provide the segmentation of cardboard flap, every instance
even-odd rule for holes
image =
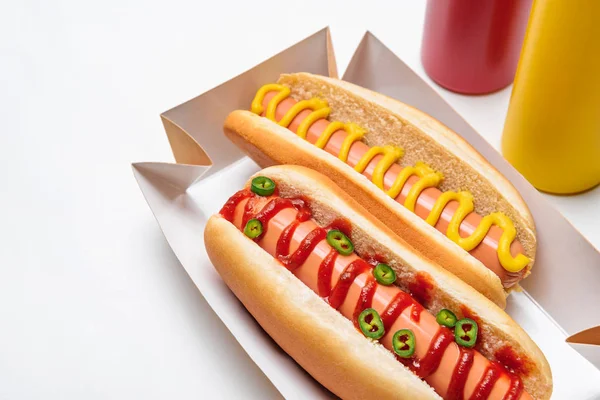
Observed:
[[[153,162],[135,163],[132,165],[136,179],[140,175],[144,176],[148,182],[150,182],[164,193],[182,194],[192,185],[200,179],[210,168],[210,159],[209,163],[204,165],[189,165],[162,163]]]
[[[462,136],[508,179],[519,191],[531,210],[537,227],[538,250],[531,276],[522,282],[523,287],[534,301],[569,335],[600,323],[600,313],[595,310],[583,313],[572,311],[588,306],[600,304],[600,290],[596,287],[600,281],[600,253],[532,186],[432,88],[374,36],[367,31],[353,56],[343,79],[397,99],[420,109],[436,118]]]
[[[237,109],[248,109],[257,89],[266,82],[275,82],[281,73],[303,71],[324,75],[337,76],[337,69],[329,28],[325,28],[249,70],[205,93],[162,114],[163,121],[173,152],[178,163],[195,164],[210,160],[206,154],[220,155],[212,161],[214,165],[206,176],[210,176],[243,156],[242,152],[235,147],[222,133],[223,122],[230,112]]]
[[[599,368],[600,368],[600,326],[596,326],[577,333],[567,338],[566,341],[571,344],[571,346],[593,364]]]
[[[177,163],[181,164],[196,165],[212,165],[212,161],[197,141],[174,122],[168,119],[165,115],[161,115],[161,119],[164,127],[174,156]]]
[[[339,78],[339,77],[333,44],[331,39],[331,35],[329,27],[325,28],[326,32],[327,57],[328,67],[328,73],[329,77],[335,78]]]
[[[595,345],[600,345],[600,326],[596,326],[577,333],[567,338],[566,341],[570,343],[586,344]]]

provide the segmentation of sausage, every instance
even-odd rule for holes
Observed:
[[[438,325],[434,316],[416,304],[404,309],[381,340],[381,345],[392,351],[392,333],[402,329],[410,329],[414,332],[416,339],[415,357],[421,361],[429,350],[432,342],[443,328]],[[525,391],[518,390],[516,396],[505,397],[510,390],[514,390],[514,383],[516,378],[500,367],[494,370],[494,364],[474,349],[472,360],[472,364],[467,374],[462,393],[458,398],[471,398],[475,392],[485,386],[486,376],[490,371],[496,371],[497,379],[488,393],[489,397],[476,397],[495,399],[511,398],[516,399],[532,399]],[[298,218],[298,210],[289,206],[278,211],[267,222],[264,235],[256,242],[266,251],[276,258],[279,239],[290,225],[297,223],[289,245],[289,254],[293,253],[311,232],[319,228],[313,219]],[[453,340],[443,352],[439,366],[432,373],[421,377],[444,398],[452,398],[449,392],[454,371],[463,352]],[[315,293],[319,294],[318,276],[320,266],[332,249],[325,239],[319,241],[303,263],[292,272]],[[230,218],[231,222],[239,229],[243,231],[244,220],[255,216],[270,202],[277,196],[259,197],[253,196],[251,204],[247,197],[237,203]],[[347,294],[337,310],[351,321],[362,289],[371,277],[371,270],[360,273],[354,278]],[[384,311],[401,290],[394,285],[386,287],[375,282],[376,286],[371,307],[375,309],[382,315]],[[338,282],[348,266],[359,257],[354,253],[348,256],[338,255],[335,260],[331,281],[332,288]],[[417,320],[414,318],[415,308],[419,312]]]
[[[497,255],[498,242],[502,234],[502,229],[493,225],[482,242],[469,253],[481,262],[499,277],[504,288],[510,288],[523,278],[526,269],[513,273],[506,270],[502,267]],[[425,219],[429,214],[435,202],[442,193],[438,188],[431,187],[422,191],[417,200],[415,212],[420,218]],[[435,227],[439,231],[445,235],[449,223],[458,206],[458,201],[450,201],[444,209]],[[472,211],[460,225],[460,233],[463,238],[470,235],[480,223],[483,217]],[[346,131],[340,130],[335,132],[325,146],[324,150],[337,157],[343,142],[347,135]],[[370,147],[358,140],[351,146],[347,162],[353,168]],[[313,145],[330,122],[325,119],[320,119],[310,126],[306,139]],[[399,164],[393,164],[384,175],[384,189],[389,189],[402,169]],[[297,101],[290,97],[286,97],[276,108],[276,120],[280,120],[285,114]],[[409,178],[399,194],[395,199],[398,203],[403,204],[410,189],[420,178],[414,175]],[[312,110],[303,110],[292,121],[288,128],[295,133],[302,121],[310,114]],[[370,162],[363,173],[368,179],[372,178],[373,170],[383,156],[378,154]],[[525,251],[519,240],[514,240],[511,244],[511,253],[513,257]],[[278,92],[268,92],[263,101],[263,106],[266,111],[268,103]]]

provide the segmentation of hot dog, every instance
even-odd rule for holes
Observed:
[[[502,229],[496,226],[492,226],[481,243],[469,253],[479,260],[498,276],[506,289],[515,285],[523,276],[525,269],[515,273],[509,272],[503,268],[497,256],[498,242],[502,234]],[[429,187],[422,191],[416,200],[415,213],[424,220],[430,214],[435,203],[442,193],[437,187]],[[346,163],[354,169],[360,160],[371,148],[358,140],[350,147]],[[325,145],[324,150],[336,157],[340,152],[341,147],[348,134],[345,130],[336,130]],[[434,227],[444,234],[457,208],[457,202],[453,201],[448,203]],[[320,119],[310,126],[306,139],[310,144],[315,144],[321,135],[331,123],[325,119]],[[470,213],[460,225],[460,232],[463,237],[469,236],[481,222],[482,217],[475,213]],[[384,175],[384,189],[389,190],[403,169],[399,164],[393,163]],[[419,177],[412,175],[408,179],[395,199],[400,205],[404,203],[411,188],[419,181]],[[284,116],[298,101],[288,97],[276,107],[276,121],[280,121]],[[287,128],[296,134],[299,125],[310,115],[311,110],[304,110],[296,116]],[[382,155],[376,155],[367,165],[362,174],[372,181],[374,170],[383,157]],[[511,253],[513,257],[524,252],[523,246],[516,240],[511,243]],[[269,103],[278,92],[273,91],[267,93],[263,102],[263,109],[267,109]],[[260,115],[264,116],[265,112]]]
[[[329,176],[418,251],[455,274],[503,308],[507,292],[517,286],[518,282],[529,274],[535,258],[535,229],[531,215],[516,190],[471,147],[455,134],[430,117],[403,104],[342,81],[301,73],[281,76],[278,85],[266,85],[258,91],[252,106],[253,112],[267,118],[258,118],[250,112],[238,110],[231,113],[225,123],[225,134],[262,166],[287,163],[304,165],[319,170]],[[283,129],[272,121],[288,128]]]
[[[436,394],[446,399],[549,399],[552,387],[550,369],[542,353],[526,334],[501,309],[456,277],[417,254],[381,223],[372,217],[329,179],[312,170],[297,166],[278,166],[263,170],[227,201],[218,214],[209,219],[204,235],[207,252],[217,270],[236,295],[271,336],[314,377],[337,395],[344,398],[398,398],[436,398]],[[439,324],[435,316],[443,309],[454,310],[457,319],[469,318],[479,331],[470,345],[460,341],[455,331]],[[384,333],[377,340],[365,339],[359,317],[367,310],[373,310],[380,318]],[[400,358],[394,347],[395,333],[408,329],[414,336],[414,354]],[[376,272],[381,263],[393,270],[394,281],[382,282]],[[341,238],[329,240],[330,232],[342,232]],[[256,183],[271,181],[272,188],[264,185],[256,187]]]

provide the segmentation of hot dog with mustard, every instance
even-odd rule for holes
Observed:
[[[529,274],[534,262],[536,244],[534,223],[527,207],[512,185],[456,134],[429,116],[404,104],[343,81],[304,73],[282,76],[277,84],[268,84],[258,89],[251,106],[251,112],[239,110],[231,113],[225,123],[225,134],[262,166],[277,164],[298,164],[318,169],[333,179],[371,212],[416,249],[464,280],[503,308],[507,292],[519,286],[518,282]]]

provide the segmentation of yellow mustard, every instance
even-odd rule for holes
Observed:
[[[440,195],[426,219],[427,224],[435,226],[439,219],[443,210],[450,201],[457,201],[459,205],[450,222],[446,234],[448,238],[467,251],[471,251],[481,243],[494,224],[504,230],[498,244],[498,258],[503,268],[510,272],[519,272],[529,264],[530,259],[522,254],[512,257],[510,247],[516,236],[516,230],[512,221],[504,213],[496,212],[485,216],[472,234],[467,237],[460,237],[460,224],[474,208],[472,194],[466,191],[456,192],[447,191]],[[307,109],[313,110],[302,122],[297,129],[297,135],[305,140],[310,126],[318,120],[327,118],[331,112],[325,100],[314,98],[298,102],[277,122],[275,115],[277,106],[290,95],[290,88],[279,84],[267,84],[259,89],[251,105],[251,112],[261,115],[264,111],[263,102],[267,93],[274,91],[278,93],[268,102],[265,117],[287,128],[298,114]],[[403,205],[414,213],[418,197],[425,188],[437,187],[443,179],[443,175],[420,161],[413,166],[408,166],[402,169],[386,194],[395,199],[399,194],[410,176],[415,175],[421,178],[410,188]],[[373,146],[362,156],[354,169],[362,174],[370,162],[378,155],[382,156],[375,167],[372,176],[373,183],[384,191],[384,176],[388,169],[403,156],[403,151],[400,147],[388,146]],[[315,143],[318,148],[324,148],[335,131],[343,130],[348,133],[342,144],[338,157],[342,162],[347,162],[349,151],[354,142],[362,140],[366,130],[353,123],[343,123],[335,120],[327,126]]]

